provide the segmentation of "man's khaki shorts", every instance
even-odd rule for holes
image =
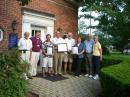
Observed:
[[[70,54],[66,53],[68,54],[64,54],[64,57],[63,62],[67,62],[72,63],[73,61],[73,56],[74,55]]]

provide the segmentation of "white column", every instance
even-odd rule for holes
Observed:
[[[47,34],[50,34],[53,39],[54,27],[50,26],[49,26],[47,28]]]
[[[31,29],[31,24],[26,22],[23,22],[22,29],[22,37],[23,37],[25,32],[29,32],[30,34],[30,38],[32,36]]]

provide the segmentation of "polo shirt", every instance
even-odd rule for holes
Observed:
[[[101,48],[102,50],[101,45],[98,41],[97,43],[94,43],[93,48],[93,55],[96,56],[100,56],[100,50]]]
[[[75,44],[75,41],[72,37],[71,39],[67,38],[65,40],[66,44],[67,42],[68,51],[71,51],[72,50],[72,46],[76,45]]]
[[[40,38],[33,37],[31,38],[32,42],[32,51],[35,52],[40,52],[40,51],[42,48],[42,42]]]
[[[84,41],[85,47],[85,52],[88,53],[92,53],[93,49],[93,46],[94,42],[91,38],[90,40],[86,40]]]
[[[30,39],[20,38],[19,42],[18,43],[19,50],[30,50],[32,47],[32,41]]]

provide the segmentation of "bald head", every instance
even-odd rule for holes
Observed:
[[[87,40],[90,40],[91,39],[91,35],[89,34],[87,34],[86,37]]]
[[[24,35],[25,38],[28,39],[30,34],[29,32],[25,32]]]
[[[56,35],[57,38],[61,37],[61,33],[62,32],[58,31],[57,30]]]
[[[73,35],[72,32],[69,32],[68,34],[68,38],[72,38]]]

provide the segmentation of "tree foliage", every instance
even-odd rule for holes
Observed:
[[[27,5],[31,0],[17,0],[21,6]]]
[[[82,11],[85,12],[93,11],[98,12],[99,16],[99,17],[93,19],[100,21],[99,22],[99,26],[98,24],[97,29],[101,30],[103,32],[108,32],[106,33],[110,34],[116,38],[114,39],[119,39],[120,36],[120,40],[118,45],[114,43],[120,50],[122,50],[124,45],[127,44],[128,40],[130,37],[129,31],[130,29],[129,30],[130,23],[128,23],[128,21],[130,18],[130,0],[80,0],[80,2],[83,2],[84,6],[83,5]],[[92,17],[87,17],[87,15],[82,15],[83,17],[90,18],[94,18]]]

